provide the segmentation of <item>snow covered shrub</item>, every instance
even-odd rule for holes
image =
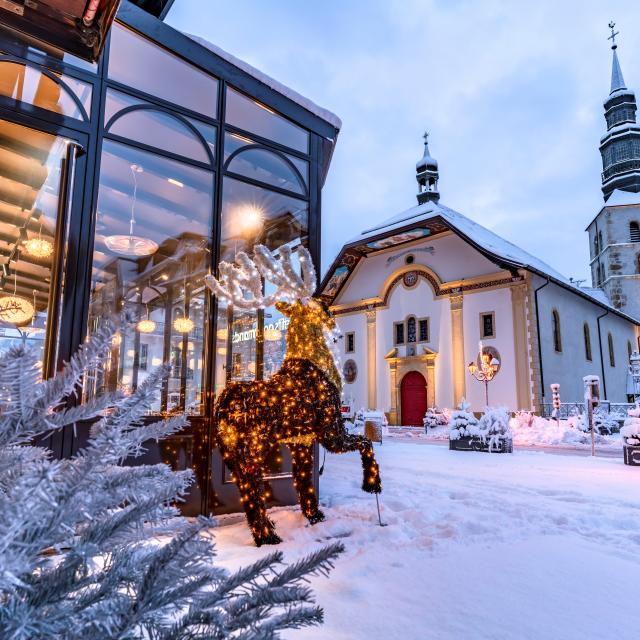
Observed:
[[[426,431],[430,428],[434,428],[440,426],[446,426],[449,422],[449,415],[445,412],[439,412],[436,407],[429,407],[423,419],[423,425]]]
[[[640,407],[636,406],[628,410],[628,414],[623,426],[620,430],[620,433],[626,445],[633,446],[640,446]]]
[[[533,412],[524,410],[520,410],[515,413],[514,419],[518,428],[529,428],[533,427],[536,416]]]
[[[467,402],[463,398],[458,408],[452,412],[449,421],[449,436],[450,440],[456,440],[462,437],[471,435],[470,428],[477,426],[477,420],[474,415],[470,412],[468,410],[471,405]]]
[[[42,382],[36,354],[22,346],[0,353],[0,638],[15,640],[120,640],[138,638],[161,640],[193,638],[246,639],[279,638],[278,630],[313,625],[322,622],[322,610],[313,605],[313,594],[305,580],[308,575],[327,573],[343,546],[330,545],[281,570],[282,552],[273,553],[232,574],[212,564],[215,550],[209,531],[214,522],[203,517],[192,521],[180,518],[175,503],[181,501],[194,477],[190,470],[175,472],[166,465],[121,466],[124,460],[142,455],[144,442],[173,434],[187,425],[184,416],[175,416],[149,423],[145,418],[169,367],[152,371],[131,395],[104,395],[84,405],[76,404],[84,374],[99,368],[109,356],[114,330],[107,322],[55,377]],[[69,460],[52,460],[47,450],[31,445],[34,439],[86,420],[94,420],[87,446]]]
[[[594,411],[593,415],[594,429],[597,434],[604,435],[610,435],[619,429],[619,423],[623,416],[616,412],[609,412],[603,407],[597,407]],[[571,426],[583,432],[587,433],[590,431],[586,411],[585,413],[569,416],[568,421]]]
[[[484,414],[481,417],[477,425],[469,429],[472,435],[478,436],[489,445],[489,449],[497,449],[500,443],[512,439],[512,434],[509,422],[510,422],[509,411],[504,407],[487,407]]]

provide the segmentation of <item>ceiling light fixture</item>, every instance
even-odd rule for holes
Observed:
[[[139,165],[133,164],[130,167],[132,173],[134,185],[129,228],[129,235],[113,235],[105,237],[104,242],[108,249],[117,254],[126,256],[139,257],[153,255],[158,249],[158,244],[151,239],[140,236],[134,235],[135,215],[135,207],[137,199],[137,181],[136,174],[144,171]]]

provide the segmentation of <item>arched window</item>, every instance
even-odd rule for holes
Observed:
[[[610,365],[611,367],[615,367],[615,355],[614,351],[613,338],[611,333],[608,333],[608,345],[609,355]]]
[[[588,323],[585,322],[583,326],[584,339],[585,355],[587,361],[592,361],[592,354],[590,336],[590,331]]]
[[[598,233],[598,238],[599,250],[600,252],[603,251],[604,247],[602,235],[602,233],[600,230]]]
[[[594,247],[594,256],[597,256],[599,253],[599,243],[597,231],[594,235],[594,243],[593,241]]]
[[[633,221],[634,222],[630,222],[629,227],[630,242],[640,242],[640,227],[637,222]]]
[[[632,353],[632,346],[630,341],[628,341],[627,344],[627,348],[629,361],[630,361]]]
[[[554,309],[552,312],[553,336],[554,348],[556,352],[562,352],[562,345],[561,334],[560,319],[558,311]]]
[[[412,316],[407,318],[407,343],[416,343],[416,318]]]
[[[636,273],[639,274],[640,274],[640,255],[639,253],[636,257]]]

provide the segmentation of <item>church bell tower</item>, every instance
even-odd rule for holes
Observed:
[[[424,135],[424,148],[423,157],[416,163],[416,179],[419,185],[419,191],[417,197],[419,205],[431,201],[438,202],[440,196],[438,190],[438,183],[439,175],[437,162],[430,154],[428,144],[428,138],[429,134],[426,131]]]

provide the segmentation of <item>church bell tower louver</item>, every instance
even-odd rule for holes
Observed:
[[[612,69],[610,94],[603,104],[607,126],[607,132],[600,140],[600,150],[603,165],[602,180],[602,190],[606,202],[612,192],[617,189],[630,192],[640,192],[640,128],[636,120],[637,103],[634,92],[626,87],[617,54],[617,45],[615,38],[618,33],[614,31],[615,23],[611,22],[608,26],[611,30],[612,50]]]

